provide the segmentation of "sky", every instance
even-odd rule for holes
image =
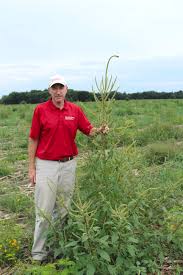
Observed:
[[[65,77],[69,88],[77,90],[86,90],[91,91],[95,83],[95,76],[99,83],[105,72],[105,66],[110,56],[117,54],[119,58],[112,59],[109,68],[109,76],[117,77],[117,84],[120,92],[140,92],[152,90],[169,92],[183,89],[183,14],[183,0],[54,0],[0,0],[0,97],[14,91],[29,91],[35,89],[47,89],[50,77],[58,73]]]

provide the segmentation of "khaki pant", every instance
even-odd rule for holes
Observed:
[[[36,216],[34,237],[34,241],[32,249],[32,255],[33,259],[38,260],[44,260],[47,255],[45,248],[45,244],[46,238],[45,233],[47,229],[49,224],[48,219],[54,218],[55,215],[59,214],[62,219],[67,215],[70,204],[71,198],[73,193],[75,181],[76,159],[71,160],[66,162],[61,162],[55,161],[43,160],[36,158],[36,175],[35,196]],[[58,208],[61,213],[57,213]],[[59,203],[59,209],[57,206]]]

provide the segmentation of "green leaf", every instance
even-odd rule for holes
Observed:
[[[115,267],[111,265],[108,265],[107,267],[110,274],[112,275],[116,275],[117,274],[116,271]]]
[[[85,274],[89,275],[93,275],[94,274],[96,269],[94,265],[92,263],[88,263],[87,266],[87,273]]]
[[[73,241],[71,242],[66,245],[65,244],[65,248],[72,247],[76,246],[78,242],[77,241]]]
[[[118,234],[119,233],[115,232],[112,234],[112,238],[111,239],[113,244],[116,243],[119,237],[118,238]]]
[[[69,259],[67,258],[62,258],[64,259],[59,259],[56,263],[57,265],[66,266],[73,266],[75,263]]]
[[[88,237],[86,233],[84,233],[81,238],[82,238],[82,242],[84,242],[88,240]]]
[[[108,247],[108,242],[107,241],[109,237],[109,235],[107,235],[103,236],[103,237],[99,239],[99,241],[102,245],[106,247],[107,245]]]
[[[54,258],[55,258],[62,253],[62,248],[57,248],[56,250],[55,248],[54,254]]]
[[[135,246],[131,245],[130,244],[127,248],[128,251],[131,256],[134,257],[135,255]]]
[[[129,242],[134,243],[138,243],[139,242],[137,238],[136,240],[134,237],[129,237],[128,241],[129,239]]]
[[[101,257],[102,258],[109,262],[110,262],[110,258],[109,254],[105,251],[103,250],[99,250],[99,254]]]
[[[98,226],[94,226],[93,229],[93,231],[99,231],[100,227]]]
[[[167,241],[170,242],[171,242],[173,237],[172,234],[169,234],[167,238]]]
[[[122,256],[118,256],[116,260],[116,265],[119,266],[123,266],[124,262],[124,258]]]

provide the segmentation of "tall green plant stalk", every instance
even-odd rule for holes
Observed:
[[[81,222],[84,226],[82,232],[83,237],[85,235],[87,236],[86,240],[88,243],[88,251],[90,254],[92,256],[94,252],[95,248],[93,245],[92,241],[92,237],[90,232],[92,232],[95,221],[95,219],[93,218],[96,213],[97,210],[91,210],[92,205],[92,201],[84,202],[82,202],[80,197],[79,194],[80,193],[77,193],[78,201],[77,203],[73,201],[73,205],[74,204],[76,209],[75,210],[73,209],[71,210],[70,215],[76,219],[76,220]]]
[[[117,78],[116,76],[114,80],[112,76],[108,76],[109,65],[111,61],[112,58],[116,58],[120,57],[116,55],[112,55],[108,60],[105,71],[105,76],[101,78],[100,84],[95,77],[95,81],[96,89],[92,88],[94,95],[95,100],[97,105],[99,109],[99,113],[98,122],[101,126],[102,125],[110,126],[111,122],[111,116],[112,104],[114,101],[114,97],[118,89],[119,88],[115,89],[115,86]],[[105,155],[105,151],[107,148],[107,139],[105,135],[102,135],[102,142],[101,147],[103,154],[104,157]]]

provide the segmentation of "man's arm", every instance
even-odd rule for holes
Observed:
[[[36,151],[38,144],[38,139],[33,139],[29,137],[28,149],[29,165],[29,178],[32,186],[34,186],[36,182],[36,174],[35,161],[35,157]]]
[[[105,124],[104,124],[98,128],[92,126],[91,124],[82,110],[78,106],[78,129],[85,134],[90,136],[94,136],[98,134],[108,134],[109,130],[109,127]]]

